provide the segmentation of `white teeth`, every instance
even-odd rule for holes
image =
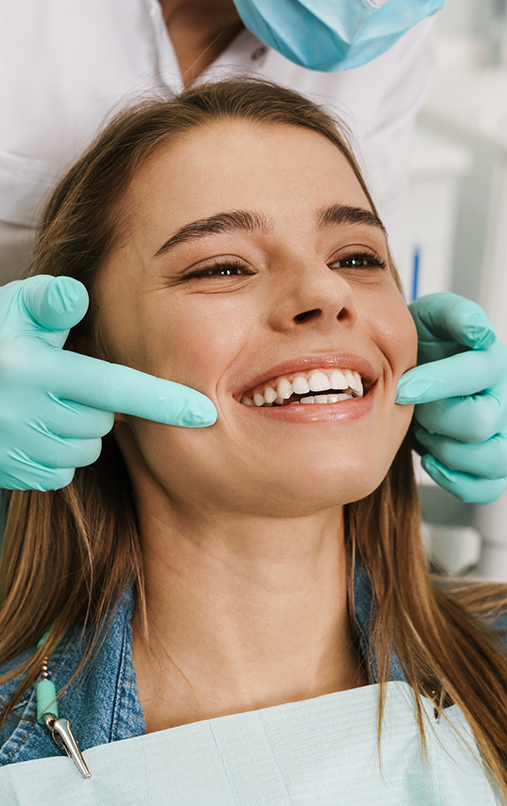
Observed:
[[[338,369],[332,371],[330,378],[330,384],[333,389],[344,389],[348,388],[349,384],[348,380],[343,372]]]
[[[303,398],[299,401],[291,401],[291,403],[335,403],[355,397],[362,397],[364,393],[361,377],[358,371],[333,369],[328,376],[322,369],[311,371],[308,378],[301,374],[296,376],[291,383],[286,377],[279,378],[276,389],[272,385],[265,388],[263,394],[255,392],[252,399],[245,396],[241,401],[244,405],[260,407],[264,406],[281,405],[294,394],[299,396],[307,395],[309,391],[316,392],[322,392],[330,390],[337,390],[340,394],[320,395]]]
[[[330,382],[328,377],[323,371],[319,370],[315,370],[310,373],[309,382],[310,390],[315,392],[327,390],[330,386]]]
[[[331,394],[325,395],[317,395],[304,398],[301,399],[300,403],[330,404],[340,402],[344,400],[348,400],[353,398],[353,395],[344,393],[335,395]]]
[[[299,400],[290,401],[290,404],[332,404],[346,400],[353,399],[354,395],[345,393],[341,393],[339,394],[323,394],[304,397]],[[255,392],[254,397],[254,402],[250,399],[246,397],[242,398],[241,403],[248,406],[260,406],[265,405],[269,407],[273,406],[273,402],[267,402],[262,398],[263,402],[261,404],[260,400],[262,396]],[[276,401],[279,405],[285,401],[281,398],[277,398]]]
[[[273,388],[268,386],[264,391],[264,397],[265,401],[269,404],[274,402],[275,401],[277,397],[277,393]]]
[[[298,395],[302,395],[307,394],[310,390],[310,386],[307,379],[304,376],[300,375],[293,379],[292,385],[293,393]]]
[[[347,379],[349,385],[358,395],[362,396],[363,392],[363,388],[360,376],[357,372],[350,370],[344,370],[344,374]]]
[[[287,378],[281,377],[277,385],[277,396],[285,400],[290,398],[293,391],[291,382]]]

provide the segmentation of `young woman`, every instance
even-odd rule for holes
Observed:
[[[507,666],[500,635],[507,596],[502,586],[448,587],[430,579],[420,536],[418,505],[407,434],[412,410],[393,403],[399,376],[416,363],[416,331],[402,297],[383,228],[350,150],[332,120],[315,105],[290,91],[257,81],[231,81],[191,88],[173,101],[151,101],[117,117],[56,188],[44,216],[34,272],[58,276],[51,293],[70,294],[77,279],[86,285],[91,299],[88,317],[69,334],[68,347],[188,385],[210,397],[219,412],[215,426],[184,430],[122,415],[96,464],[80,469],[70,487],[54,492],[14,492],[0,564],[1,639],[0,803],[36,803],[42,787],[53,803],[165,802],[182,804],[491,803],[507,791]],[[93,776],[85,782],[52,740],[71,746],[63,718],[68,718]],[[58,713],[37,684],[49,675],[58,692]]]

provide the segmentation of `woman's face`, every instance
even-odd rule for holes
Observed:
[[[99,324],[103,340],[113,360],[197,389],[211,399],[219,412],[216,424],[204,429],[179,428],[127,417],[122,444],[137,489],[162,491],[173,504],[264,515],[308,514],[362,498],[376,488],[385,475],[409,425],[413,409],[393,404],[398,378],[416,362],[416,335],[413,322],[389,270],[385,235],[346,159],[327,139],[307,129],[282,124],[256,125],[242,121],[221,121],[193,131],[154,154],[138,171],[127,195],[128,229],[118,249],[110,256],[98,280]]]

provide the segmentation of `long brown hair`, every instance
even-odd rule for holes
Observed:
[[[445,587],[431,579],[420,535],[420,517],[408,436],[399,450],[386,478],[371,495],[346,507],[346,538],[348,546],[351,620],[354,624],[352,580],[357,559],[368,569],[373,595],[370,668],[375,668],[380,687],[379,730],[392,650],[397,652],[416,697],[417,717],[424,742],[421,694],[432,698],[438,711],[451,702],[459,705],[472,729],[486,766],[507,796],[507,662],[497,638],[486,624],[507,605],[507,588],[493,585]],[[0,663],[5,663],[37,642],[50,625],[52,630],[42,649],[2,679],[26,672],[22,682],[3,710],[0,727],[38,675],[41,660],[72,625],[81,624],[89,630],[88,651],[80,670],[97,643],[104,621],[127,585],[133,582],[141,609],[144,601],[143,565],[133,496],[128,473],[113,437],[105,437],[102,454],[92,466],[78,469],[70,486],[56,492],[16,491],[12,496],[0,563]],[[32,273],[73,276],[87,286],[91,301],[89,314],[71,333],[66,347],[102,355],[95,317],[94,284],[97,273],[121,237],[125,222],[125,192],[140,163],[157,149],[190,130],[220,119],[241,119],[264,125],[281,124],[309,128],[332,142],[348,160],[374,211],[375,207],[347,142],[327,113],[298,94],[269,83],[249,79],[226,81],[190,88],[174,100],[152,99],[118,115],[58,184],[49,201],[42,221]],[[390,269],[399,285],[394,265]]]

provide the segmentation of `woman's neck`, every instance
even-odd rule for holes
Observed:
[[[184,85],[186,86],[205,71],[226,48],[242,29],[243,25],[232,0],[159,0],[167,29],[177,58]]]
[[[347,586],[341,509],[292,520],[201,516],[192,520],[143,508],[140,516],[146,584],[146,610],[149,644],[143,639],[142,616],[138,608],[133,621],[134,655],[140,696],[149,732],[185,723],[314,697],[366,683],[351,636],[347,606]]]

